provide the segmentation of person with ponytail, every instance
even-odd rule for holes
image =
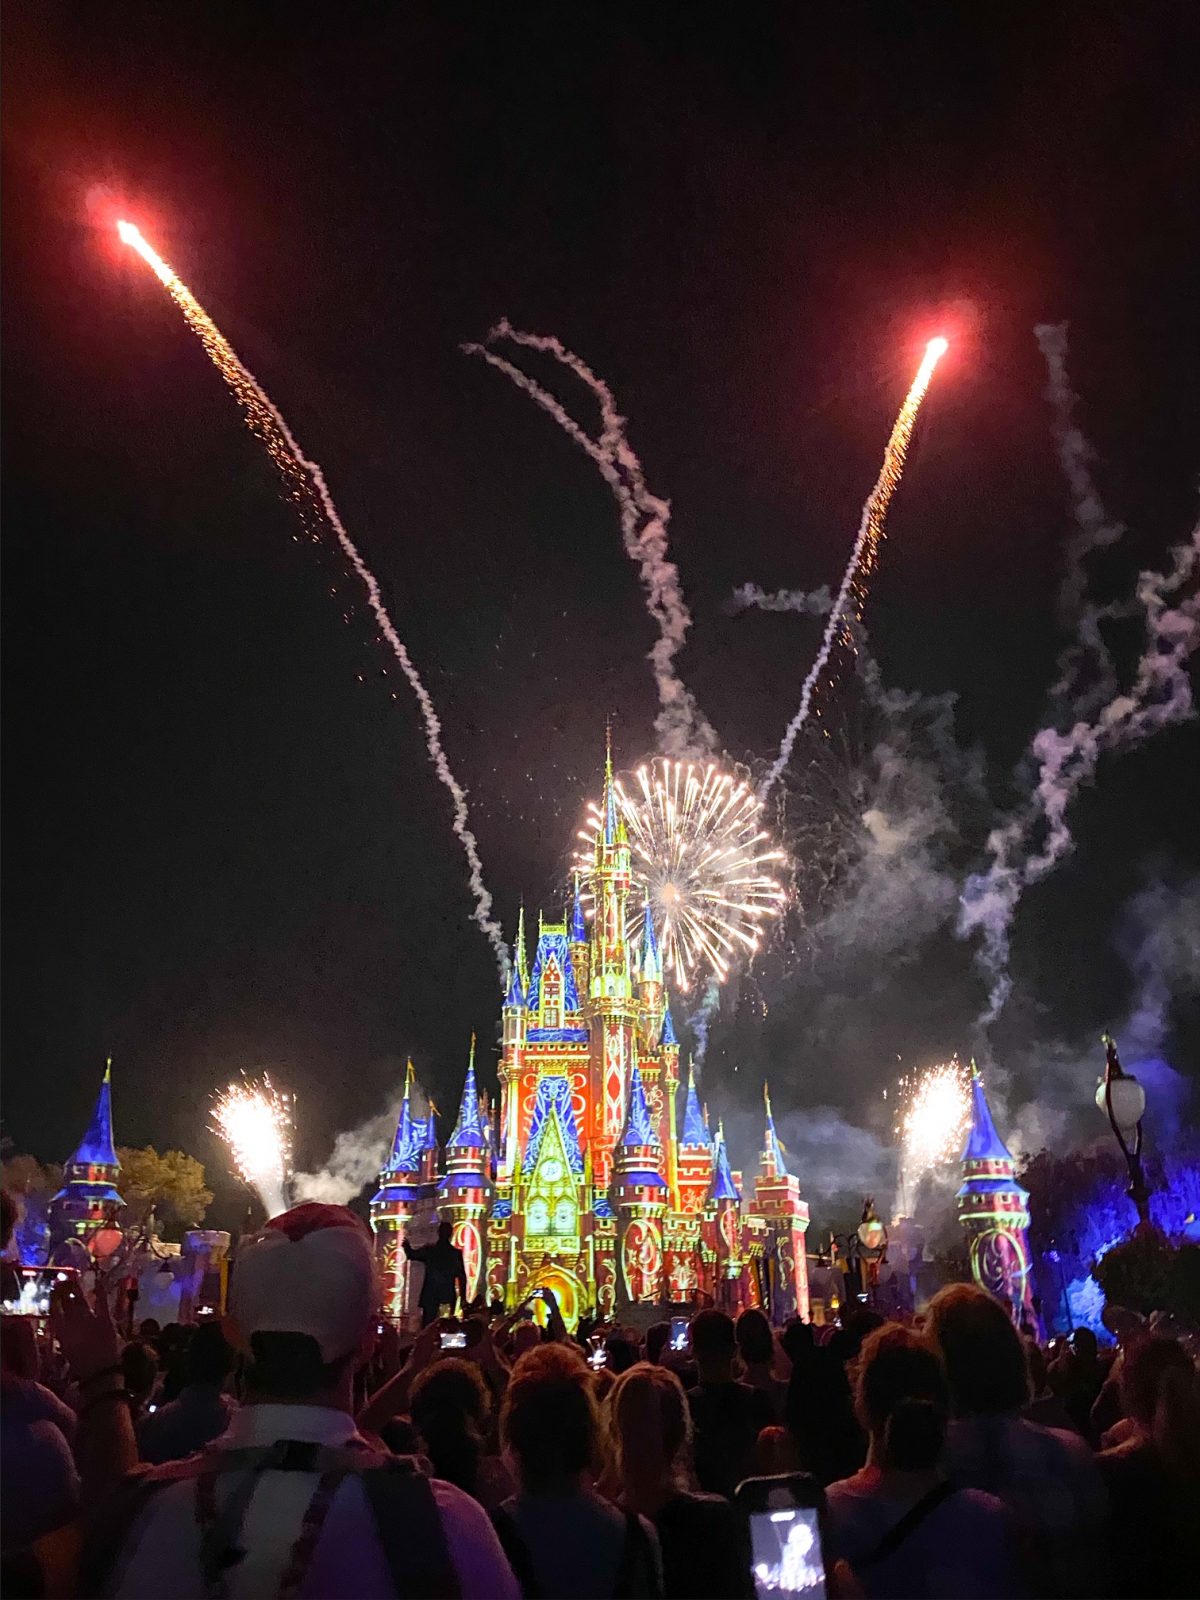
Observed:
[[[661,1365],[641,1361],[621,1374],[612,1387],[607,1404],[614,1467],[611,1485],[622,1508],[646,1517],[655,1527],[661,1547],[664,1597],[674,1600],[751,1600],[755,1592],[750,1572],[750,1555],[740,1518],[729,1501],[720,1495],[691,1492],[689,1485],[692,1462],[692,1422],[687,1398],[676,1374]]]
[[[856,1393],[857,1416],[869,1440],[867,1464],[859,1472],[827,1487],[833,1555],[847,1562],[866,1597],[1004,1597],[1020,1596],[1029,1592],[1015,1559],[1010,1518],[1000,1500],[981,1491],[954,1488],[940,1470],[948,1419],[948,1392],[941,1360],[925,1339],[898,1324],[886,1324],[869,1335],[861,1350]]]
[[[1178,1340],[1152,1334],[1132,1342],[1124,1352],[1120,1384],[1122,1401],[1133,1432],[1123,1442],[1098,1454],[1097,1461],[1109,1490],[1112,1509],[1111,1548],[1113,1565],[1111,1592],[1119,1600],[1145,1596],[1189,1596],[1197,1593],[1197,1562],[1194,1533],[1196,1510],[1200,1505],[1200,1385],[1191,1359]]]

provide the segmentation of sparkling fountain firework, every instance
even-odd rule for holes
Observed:
[[[878,479],[863,509],[857,536],[839,591],[831,608],[819,651],[802,685],[800,705],[786,731],[776,759],[758,787],[759,796],[764,799],[789,763],[797,735],[807,718],[816,684],[825,668],[836,642],[840,639],[850,650],[854,650],[853,623],[862,621],[869,577],[877,564],[889,506],[900,481],[917,416],[938,362],[948,349],[948,341],[941,337],[931,340],[893,426]]]
[[[469,826],[466,792],[454,776],[441,741],[441,724],[430,697],[384,605],[379,585],[343,524],[319,465],[305,455],[277,407],[185,284],[131,222],[118,221],[117,233],[147,264],[167,290],[238,403],[251,432],[262,442],[283,480],[285,494],[310,536],[318,540],[324,527],[331,528],[352,568],[364,585],[371,610],[417,700],[424,726],[427,747],[436,775],[452,797],[453,827],[468,860],[470,885],[475,903],[473,918],[491,944],[502,978],[507,978],[508,954],[501,927],[491,914],[492,897],[485,885],[477,841]]]
[[[664,963],[664,973],[681,993],[691,991],[700,973],[708,972],[717,983],[723,982],[737,959],[760,949],[767,922],[781,913],[788,897],[775,874],[787,859],[762,824],[762,804],[747,784],[713,764],[686,763],[659,757],[638,769],[632,781],[615,780],[615,794],[629,833],[634,885],[651,905]],[[599,805],[589,806],[589,828],[580,831],[579,865],[586,871],[597,828],[603,824]],[[634,937],[641,931],[642,910],[630,921]]]
[[[901,1144],[902,1174],[914,1187],[925,1173],[960,1158],[970,1118],[970,1072],[955,1057],[951,1062],[937,1065],[899,1082],[901,1112],[895,1129]]]
[[[241,1179],[257,1191],[270,1218],[287,1210],[286,1186],[291,1172],[292,1134],[293,1122],[291,1101],[276,1091],[265,1073],[261,1081],[244,1080],[230,1084],[216,1099],[212,1112],[213,1127],[229,1148],[234,1165]]]

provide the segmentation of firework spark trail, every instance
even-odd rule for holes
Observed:
[[[926,1173],[943,1164],[960,1159],[970,1119],[970,1082],[968,1070],[955,1058],[952,1062],[929,1068],[914,1078],[901,1080],[900,1089],[903,1110],[895,1130],[901,1143],[902,1176],[915,1186]]]
[[[802,685],[800,705],[786,731],[775,761],[761,782],[757,793],[762,800],[780,777],[790,760],[798,733],[807,719],[814,689],[839,637],[852,646],[849,619],[861,621],[868,579],[877,562],[888,509],[900,481],[917,416],[936,367],[949,345],[944,338],[931,339],[913,382],[892,428],[878,479],[865,505],[851,557],[829,616],[818,654]]]
[[[756,584],[745,583],[734,590],[728,603],[729,612],[735,613],[748,609],[755,609],[767,612],[791,612],[815,616],[828,615],[835,601],[827,584],[812,591],[796,590],[766,591]]]
[[[417,700],[422,718],[429,757],[438,778],[451,795],[453,814],[452,827],[468,859],[470,888],[475,901],[472,917],[491,944],[502,979],[507,977],[508,953],[500,924],[491,916],[492,898],[485,884],[477,840],[470,828],[466,793],[453,774],[441,741],[442,727],[432,701],[386,609],[378,583],[346,529],[335,506],[321,467],[304,454],[282,414],[184,283],[130,223],[120,221],[117,228],[122,241],[133,248],[157,275],[242,409],[249,429],[260,439],[284,480],[286,498],[295,506],[307,531],[315,538],[322,522],[332,529],[348,561],[363,584],[373,614]]]
[[[228,1146],[235,1167],[242,1179],[257,1191],[270,1217],[277,1216],[287,1208],[286,1188],[291,1167],[292,1115],[288,1101],[275,1090],[265,1073],[260,1084],[245,1080],[231,1084],[215,1100],[212,1113],[213,1128]]]
[[[676,757],[718,748],[717,736],[679,676],[674,662],[693,622],[680,587],[678,568],[667,557],[670,505],[647,489],[642,464],[630,445],[610,387],[555,337],[522,332],[503,320],[488,332],[485,342],[462,344],[463,353],[480,356],[536,401],[593,460],[616,500],[625,552],[636,565],[647,597],[647,608],[660,633],[649,655],[660,701],[656,730],[662,750]],[[600,408],[601,431],[598,439],[592,438],[550,392],[489,346],[501,340],[547,355],[572,372],[590,389]]]
[[[1132,607],[1119,605],[1097,606],[1087,599],[1086,557],[1119,541],[1126,529],[1122,523],[1110,520],[1090,470],[1094,452],[1074,420],[1078,400],[1069,383],[1067,367],[1067,323],[1037,325],[1033,331],[1049,374],[1046,395],[1051,409],[1052,429],[1061,468],[1070,492],[1077,531],[1066,547],[1067,569],[1059,595],[1060,619],[1074,629],[1075,636],[1059,655],[1057,666],[1059,676],[1049,692],[1053,702],[1068,705],[1075,718],[1091,715],[1117,691],[1115,667],[1099,628],[1102,621],[1131,614]],[[1089,688],[1084,686],[1087,676],[1093,680]]]
[[[1038,731],[1029,747],[1037,765],[1037,783],[1027,808],[991,833],[987,845],[991,861],[985,872],[969,877],[961,899],[958,930],[961,937],[980,935],[978,960],[990,983],[988,1006],[979,1023],[984,1028],[997,1018],[1012,990],[1008,969],[1011,923],[1024,890],[1048,874],[1067,853],[1073,843],[1066,812],[1079,789],[1093,778],[1102,753],[1132,748],[1163,728],[1191,717],[1195,706],[1186,662],[1200,644],[1200,589],[1195,582],[1200,568],[1200,523],[1187,542],[1172,549],[1172,568],[1165,574],[1141,573],[1135,590],[1145,616],[1147,644],[1128,690],[1115,694],[1091,721],[1080,719],[1065,733],[1050,725]],[[1040,848],[1032,843],[1041,834]]]

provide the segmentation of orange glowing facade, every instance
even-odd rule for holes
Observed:
[[[632,885],[630,844],[615,801],[610,760],[587,884],[595,912],[588,926],[579,882],[563,921],[541,919],[530,967],[522,912],[502,1012],[499,1103],[494,1112],[477,1088],[473,1045],[459,1115],[440,1162],[433,1115],[413,1117],[409,1080],[393,1147],[371,1207],[388,1313],[399,1317],[409,1309],[408,1267],[400,1242],[409,1221],[436,1208],[452,1224],[467,1267],[469,1296],[515,1305],[539,1285],[552,1287],[569,1326],[587,1312],[610,1318],[638,1305],[713,1303],[731,1308],[763,1304],[776,1321],[809,1311],[804,1236],[809,1216],[795,1177],[788,1173],[767,1104],[764,1146],[751,1203],[744,1199],[720,1133],[712,1136],[693,1081],[680,1084],[680,1057],[652,918],[647,908],[637,949],[630,949],[627,912]]]

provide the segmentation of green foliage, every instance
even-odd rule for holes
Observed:
[[[17,1154],[6,1159],[0,1169],[0,1184],[11,1193],[18,1196],[45,1196],[47,1200],[60,1188],[62,1180],[62,1167],[55,1164],[43,1164],[31,1155]]]
[[[180,1151],[168,1151],[160,1155],[152,1145],[142,1149],[120,1148],[117,1152],[121,1167],[118,1185],[128,1207],[124,1220],[127,1224],[144,1225],[152,1209],[164,1237],[180,1238],[186,1230],[199,1225],[214,1195],[205,1185],[203,1163]]]

